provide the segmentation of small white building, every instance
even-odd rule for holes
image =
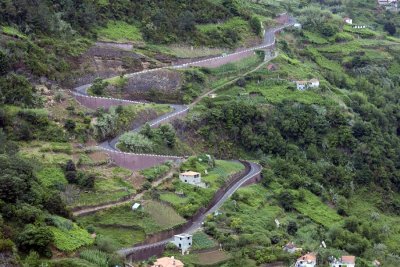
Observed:
[[[319,87],[320,83],[318,79],[313,79],[309,80],[305,80],[295,81],[297,89],[303,91],[310,88],[314,88]]]
[[[339,259],[333,259],[335,260],[331,263],[331,267],[355,267],[355,256],[343,256]]]
[[[302,25],[299,23],[295,23],[294,22],[293,27],[300,29],[302,28]]]
[[[134,211],[140,208],[141,204],[139,203],[134,203],[132,206],[132,210]]]
[[[350,17],[346,17],[342,20],[347,24],[352,25],[353,23],[352,19]]]
[[[202,183],[201,178],[201,174],[197,172],[189,171],[185,171],[187,172],[180,173],[179,177],[182,182],[194,185],[200,186]]]
[[[209,94],[209,97],[212,98],[212,99],[217,97],[217,94],[216,93],[213,93]]]
[[[183,234],[175,235],[174,234],[174,239],[173,243],[182,251],[182,255],[183,254],[191,247],[193,243],[192,239],[192,235],[184,233]]]
[[[296,264],[295,262],[295,267],[315,267],[316,265],[316,254],[314,253],[308,253],[304,255],[297,259]]]

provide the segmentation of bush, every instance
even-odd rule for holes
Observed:
[[[120,138],[120,143],[124,149],[128,151],[137,153],[148,152],[152,152],[153,150],[153,143],[148,138],[141,134],[133,132],[128,132],[123,134]]]
[[[27,252],[33,250],[44,256],[50,257],[52,253],[50,249],[49,250],[49,246],[54,240],[54,236],[52,232],[46,227],[35,226],[29,223],[18,236],[17,241],[18,248],[22,251]]]
[[[14,245],[13,241],[12,241],[9,239],[0,239],[0,252],[13,251]]]
[[[100,96],[104,94],[105,87],[106,88],[109,84],[110,83],[106,82],[99,78],[98,78],[96,79],[95,79],[91,87],[90,88],[91,92],[95,95],[96,95]]]
[[[249,22],[250,24],[250,26],[255,34],[258,35],[262,34],[261,33],[262,28],[261,26],[261,22],[259,18],[257,17],[252,17]]]

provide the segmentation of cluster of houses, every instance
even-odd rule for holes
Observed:
[[[294,266],[295,267],[314,267],[318,266],[317,263],[317,254],[313,252],[310,252],[305,254],[298,258]],[[355,256],[351,256],[350,255],[346,256],[343,256],[337,259],[337,258],[332,257],[330,261],[330,267],[356,267],[355,262],[356,260]],[[292,254],[302,250],[302,248],[298,248],[293,242],[290,242],[284,246],[283,249],[285,251]]]
[[[387,10],[393,11],[397,11],[398,7],[398,0],[376,0],[378,1],[378,5],[386,9]]]

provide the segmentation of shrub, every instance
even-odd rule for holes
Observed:
[[[250,26],[255,34],[258,35],[262,34],[261,33],[262,28],[261,26],[261,22],[259,18],[254,16],[254,17],[251,18],[249,22],[250,24]]]
[[[54,236],[52,232],[46,227],[41,227],[35,226],[29,223],[18,236],[17,241],[18,248],[22,251],[27,252],[31,250],[36,251],[42,255],[47,256],[51,256],[51,252],[48,246],[54,241]]]
[[[109,84],[110,83],[106,82],[99,78],[98,78],[96,79],[95,79],[91,87],[90,88],[91,92],[95,95],[97,95],[99,96],[104,94],[105,87],[106,88]]]
[[[0,239],[0,252],[11,251],[13,251],[14,245],[13,241],[12,241],[9,239]]]
[[[153,143],[146,137],[144,135],[133,132],[128,132],[123,134],[120,138],[120,143],[123,147],[125,149],[131,152],[138,152],[136,153],[145,152],[152,152],[153,148]]]

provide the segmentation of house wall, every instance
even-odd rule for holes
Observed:
[[[194,176],[188,175],[180,175],[180,180],[185,183],[194,184],[202,183],[201,182],[201,176],[200,176],[196,178]]]

